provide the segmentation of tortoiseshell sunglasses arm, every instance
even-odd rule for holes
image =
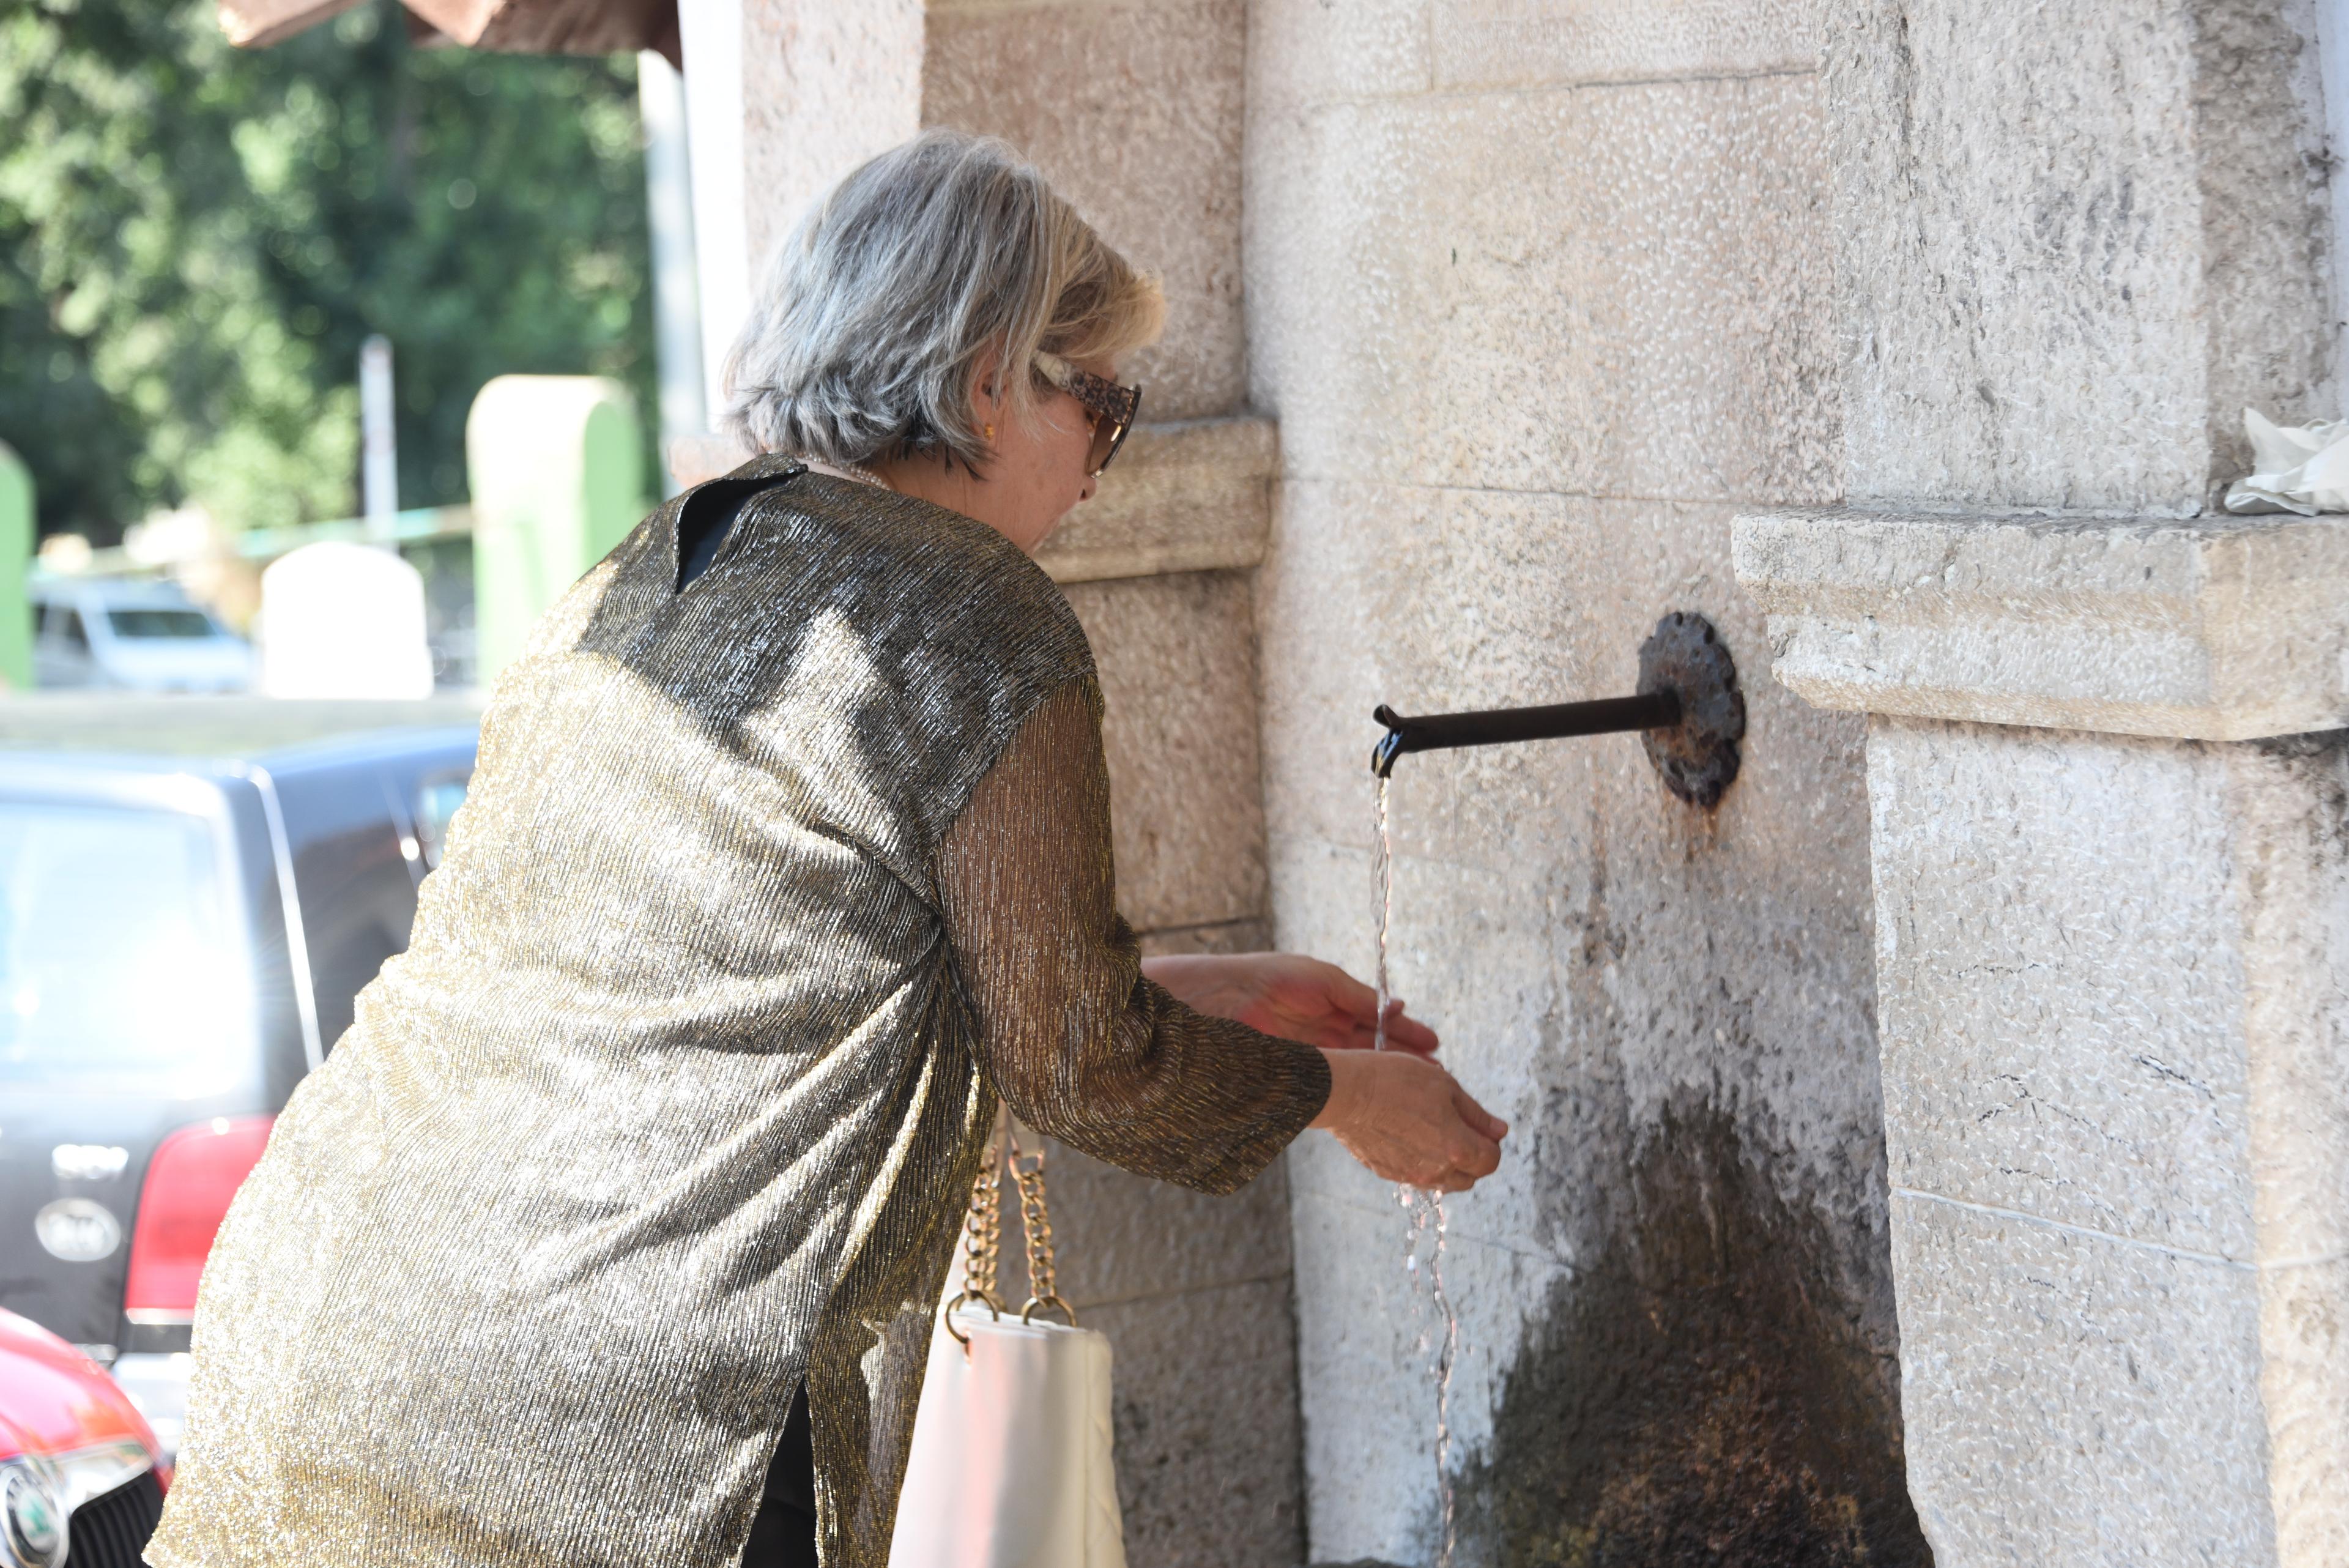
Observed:
[[[1096,475],[1103,472],[1116,454],[1136,417],[1141,393],[1139,386],[1128,387],[1082,370],[1058,356],[1040,351],[1035,357],[1036,367],[1045,379],[1067,392],[1100,420],[1108,422],[1114,430],[1109,445],[1092,472]]]

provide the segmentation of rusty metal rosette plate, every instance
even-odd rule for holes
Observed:
[[[1702,808],[1713,808],[1740,769],[1740,743],[1745,732],[1746,711],[1732,655],[1710,621],[1692,612],[1667,613],[1640,648],[1638,691],[1642,695],[1668,689],[1679,694],[1682,721],[1673,727],[1644,731],[1642,739],[1647,756],[1673,794]]]

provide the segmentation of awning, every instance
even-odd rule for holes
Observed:
[[[677,0],[403,0],[419,38],[442,40],[468,47],[516,53],[593,54],[654,48],[677,64],[680,59]],[[217,16],[231,43],[244,47],[266,47],[351,8],[360,0],[221,0]]]

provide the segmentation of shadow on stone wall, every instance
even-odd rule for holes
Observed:
[[[1816,1215],[1791,1210],[1744,1158],[1730,1116],[1703,1107],[1667,1116],[1642,1139],[1623,1223],[1589,1266],[1578,1270],[1530,1319],[1499,1395],[1492,1439],[1459,1480],[1460,1563],[1501,1568],[1925,1568],[1932,1562],[1905,1489],[1896,1370],[1868,1345],[1824,1262],[1838,1251]]]

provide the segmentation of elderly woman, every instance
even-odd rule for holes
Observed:
[[[1495,1168],[1503,1130],[1423,1054],[1364,1051],[1377,1020],[1366,989],[1324,965],[1282,955],[1144,961],[1114,908],[1100,697],[1083,630],[1030,553],[1097,483],[1136,410],[1114,362],[1156,333],[1158,295],[1000,144],[933,132],[851,174],[785,244],[731,362],[732,421],[769,454],[660,508],[556,605],[494,692],[470,797],[421,901],[411,946],[362,996],[356,1024],[293,1099],[222,1231],[203,1282],[184,1462],[149,1557],[157,1565],[884,1564],[931,1318],[999,1095],[1028,1124],[1124,1168],[1217,1193],[1240,1187],[1308,1126],[1327,1127],[1382,1177],[1457,1189]],[[1434,1037],[1398,1015],[1392,1036],[1425,1051]]]

